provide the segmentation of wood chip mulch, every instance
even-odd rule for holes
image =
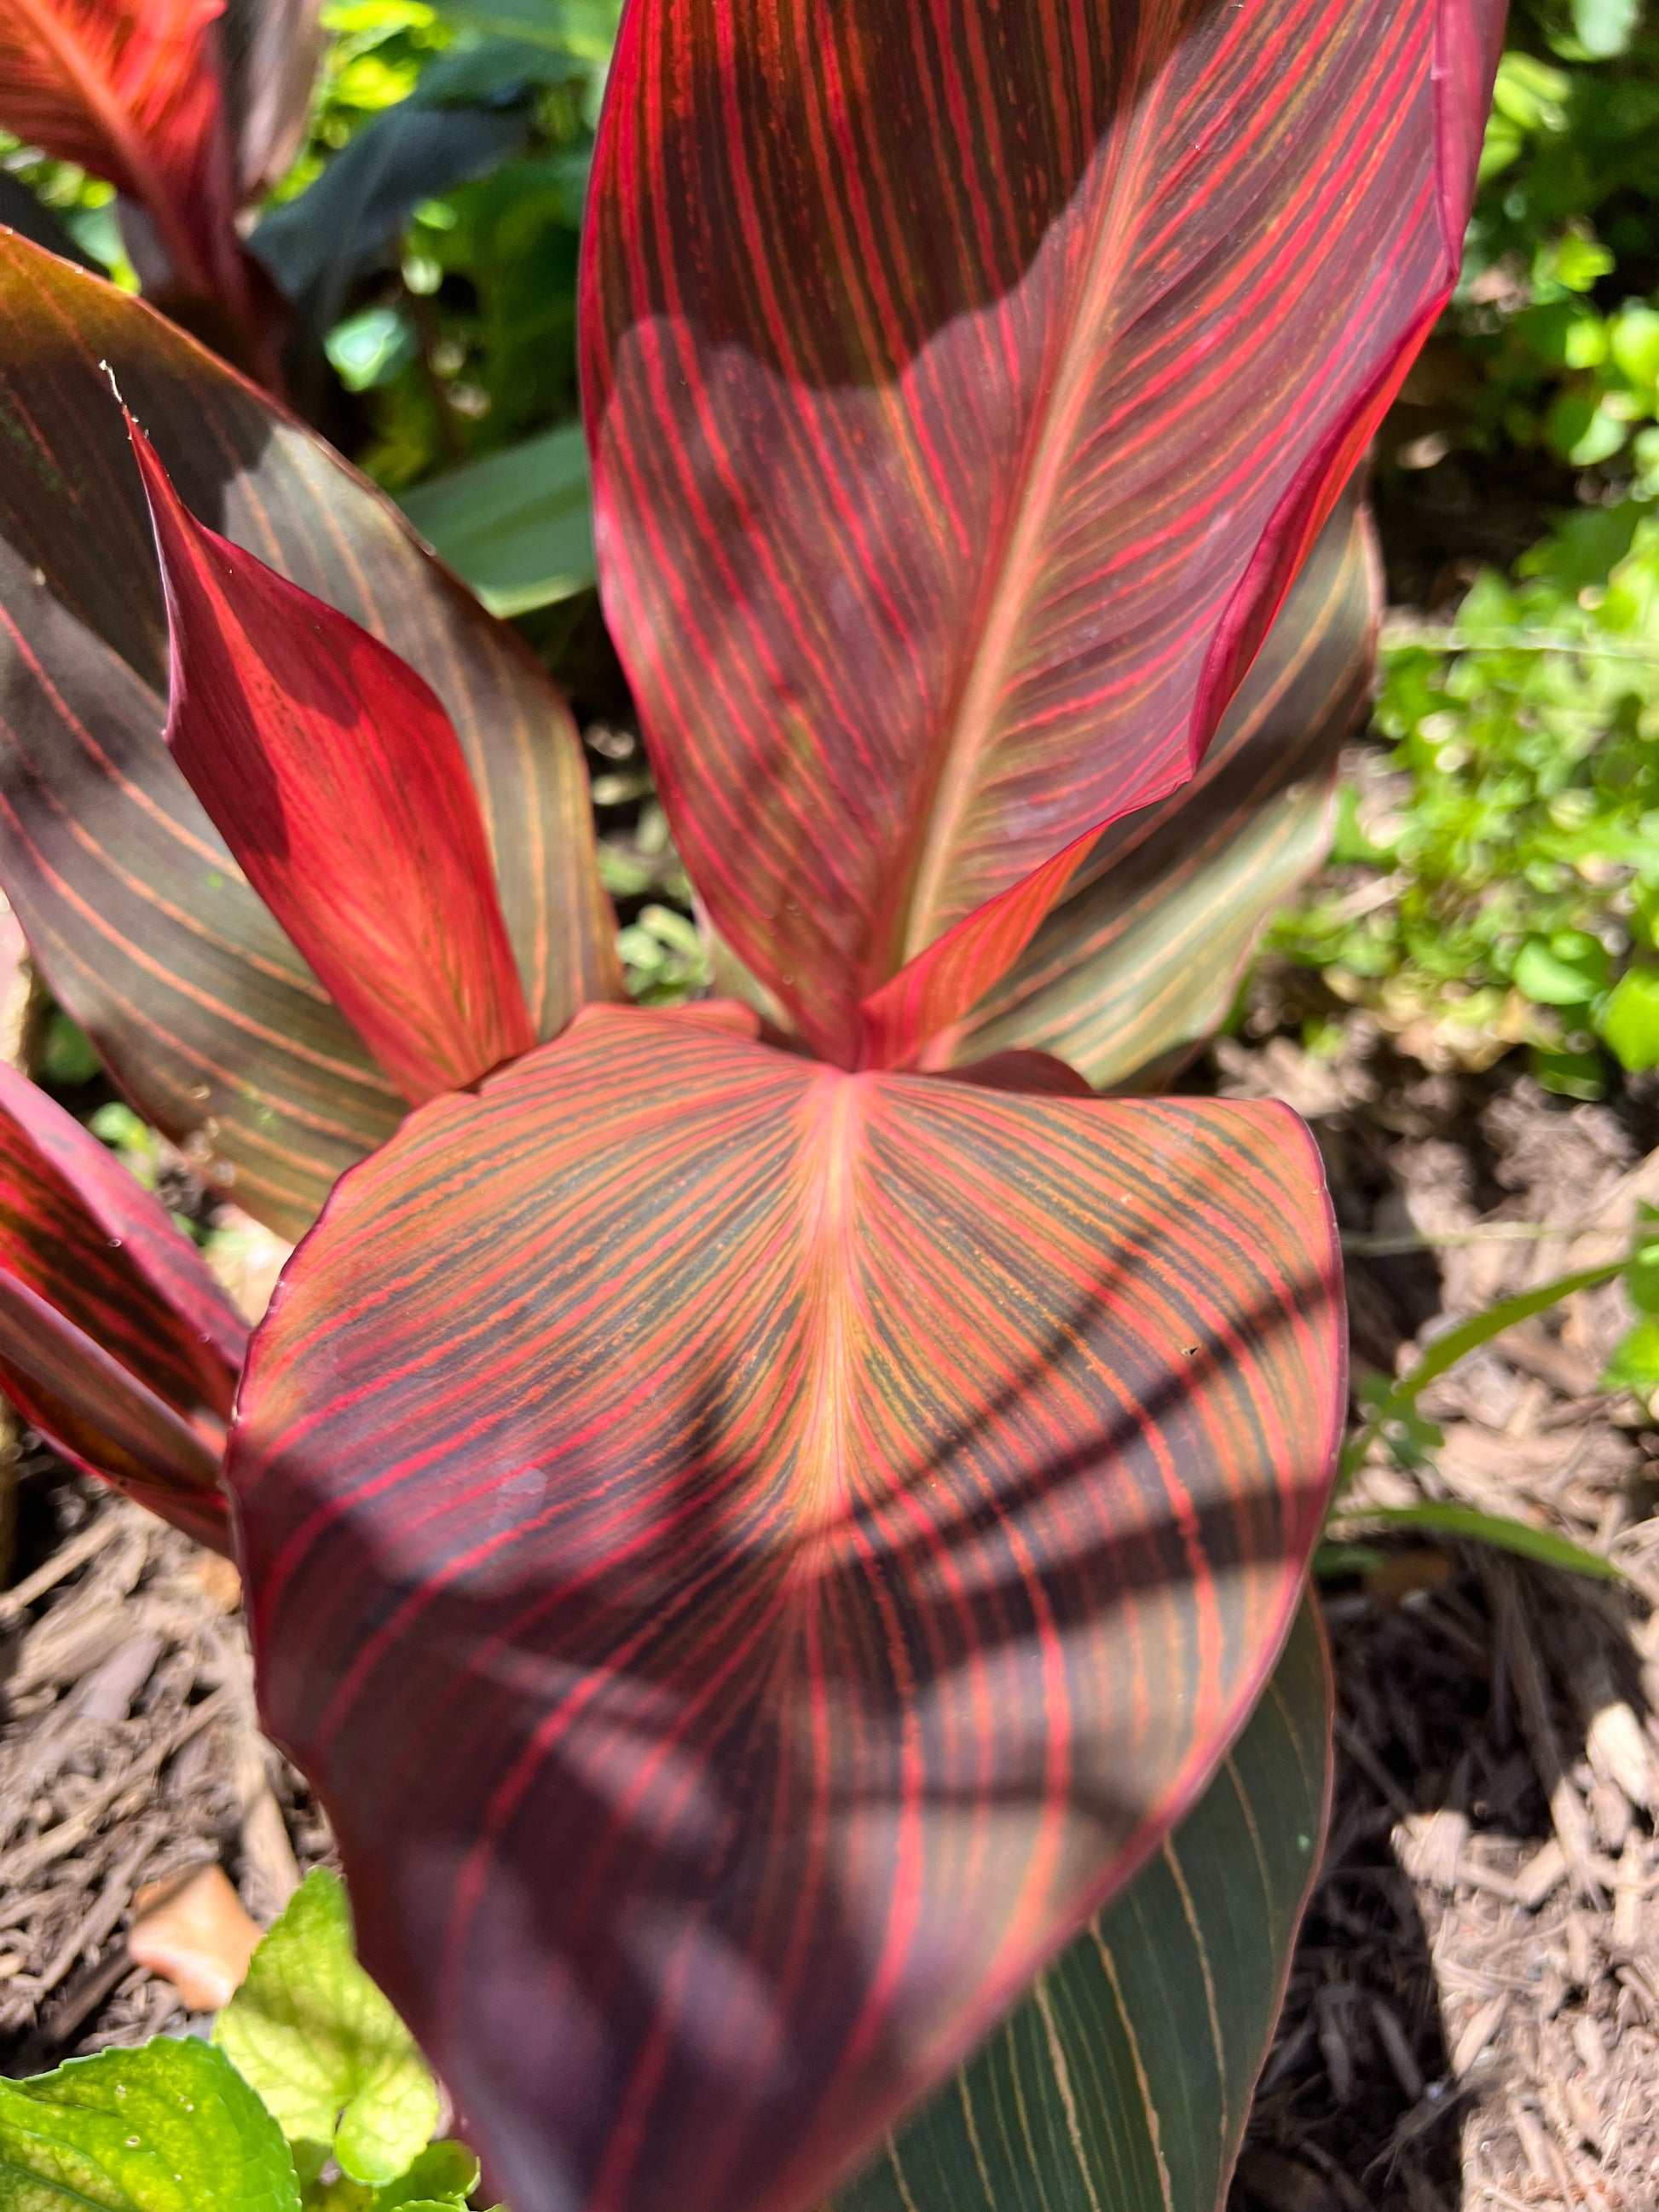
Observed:
[[[1595,1388],[1607,1354],[1631,1317],[1615,1285],[1580,1295],[1499,1339],[1431,1387],[1420,1403],[1446,1437],[1430,1468],[1407,1474],[1376,1454],[1351,1494],[1376,1505],[1444,1498],[1533,1522],[1616,1560],[1629,1582],[1599,1583],[1486,1549],[1377,1540],[1385,1564],[1325,1587],[1325,1611],[1338,1680],[1337,1777],[1331,1836],[1232,2196],[1232,2212],[1651,2211],[1659,2202],[1659,1437],[1649,1409]],[[1508,1062],[1491,1075],[1425,1074],[1355,1019],[1339,1054],[1310,1057],[1284,1039],[1217,1048],[1224,1091],[1286,1097],[1309,1114],[1322,1145],[1348,1254],[1354,1371],[1398,1372],[1437,1332],[1504,1296],[1626,1250],[1640,1199],[1659,1203],[1659,1115],[1650,1097],[1589,1106],[1547,1096]]]

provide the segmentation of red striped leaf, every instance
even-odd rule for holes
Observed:
[[[71,1116],[11,1070],[0,1065],[0,1387],[59,1449],[204,1541],[229,1550],[228,1509],[216,1481],[220,1446],[248,1332],[197,1253],[156,1201]]]
[[[929,1065],[1026,1048],[1054,1054],[1079,1068],[1097,1088],[1156,1089],[1226,1017],[1255,937],[1274,909],[1327,854],[1340,749],[1365,708],[1382,605],[1382,573],[1369,518],[1354,484],[1330,520],[1228,712],[1196,778],[1168,800],[1112,824],[1094,844],[1066,897],[1050,913],[1015,965],[962,1024],[929,1046]]]
[[[586,254],[585,368],[602,584],[678,843],[720,930],[822,1054],[843,1064],[901,1061],[969,1006],[1020,951],[1103,824],[1170,791],[1194,770],[1300,560],[1455,277],[1503,11],[1499,0],[1251,0],[1248,7],[1046,0],[994,10],[975,0],[630,0],[609,84]]]
[[[224,0],[0,0],[0,125],[58,158],[78,163],[143,205],[184,291],[221,295],[241,319],[250,313],[247,276],[235,230],[232,162],[222,110],[218,31]]]
[[[375,635],[431,684],[457,730],[484,815],[499,894],[538,1035],[553,1036],[585,998],[618,994],[612,915],[599,884],[580,747],[566,708],[523,646],[422,551],[398,513],[316,439],[177,331],[135,302],[16,240],[0,236],[0,876],[54,994],[90,1034],[125,1094],[247,1210],[291,1239],[303,1233],[337,1175],[395,1127],[403,1103],[246,881],[162,744],[168,638],[149,513],[105,361],[191,513]]]
[[[181,504],[149,441],[129,422],[156,531],[171,629],[167,745],[253,886],[390,1077],[412,1102],[463,1086],[535,1042],[492,879],[484,830],[458,738],[430,686],[368,633],[197,521]]]
[[[473,1095],[435,1100],[343,1182],[288,1271],[252,1348],[231,1452],[267,1717],[327,1802],[359,1905],[362,1952],[466,2110],[515,2212],[796,2212],[853,2166],[1193,1803],[1273,1664],[1326,1498],[1343,1396],[1335,1249],[1316,1150],[1283,1108],[1024,1097],[918,1077],[843,1074],[695,1023],[596,1008]]]

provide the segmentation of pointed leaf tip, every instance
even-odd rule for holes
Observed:
[[[173,757],[251,882],[388,1075],[413,1103],[469,1085],[535,1041],[497,896],[483,821],[457,735],[441,704],[420,675],[368,632],[191,516],[142,430],[127,420],[149,505],[164,579],[170,631],[170,703],[167,738]]]

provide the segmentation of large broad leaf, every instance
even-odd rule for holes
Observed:
[[[843,1076],[697,1021],[591,1008],[564,1035],[465,1096],[433,1101],[345,1182],[287,1272],[249,1358],[227,1477],[238,1498],[267,1721],[322,1792],[339,1835],[365,1958],[475,2124],[514,2211],[790,2212],[819,2196],[973,2044],[1033,1973],[1191,1807],[1258,1694],[1288,1630],[1325,1497],[1343,1400],[1335,1251],[1316,1156],[1304,1128],[1280,1107],[1025,1097],[924,1076]]]
[[[981,0],[634,0],[623,25],[596,160],[585,274],[585,372],[602,586],[679,846],[720,931],[823,1054],[843,1064],[900,1064],[968,1008],[1017,955],[1103,825],[1176,787],[1195,767],[1305,551],[1455,278],[1503,14],[1500,0],[1041,1],[992,9]]]
[[[618,994],[611,916],[597,878],[584,769],[569,714],[525,648],[426,554],[396,509],[246,383],[141,306],[8,236],[0,236],[0,873],[53,992],[88,1032],[138,1110],[232,1184],[240,1204],[288,1236],[301,1232],[338,1173],[394,1127],[402,1103],[251,890],[162,744],[167,635],[149,513],[103,363],[107,362],[191,512],[385,641],[433,686],[454,725],[483,806],[503,909],[537,1034],[552,1036],[585,998]]]
[[[219,1452],[247,1333],[197,1253],[156,1202],[73,1117],[13,1071],[0,1065],[0,1389],[61,1451],[201,1540],[229,1550],[228,1514],[218,1482]]]
[[[1328,1796],[1330,1690],[1321,1632],[1312,1603],[1304,1602],[1289,1645],[1255,1712],[1198,1806],[1127,1887],[1042,1977],[1035,1990],[947,2087],[887,2145],[884,2158],[836,2200],[840,2212],[1220,2212],[1261,2068],[1276,2024],[1298,1923],[1318,1862]]]
[[[63,160],[77,162],[143,204],[181,290],[220,295],[245,320],[251,306],[235,231],[232,164],[222,107],[217,22],[224,0],[0,0],[0,125]]]
[[[1040,1048],[1066,1060],[1098,1087],[1153,1088],[1225,1018],[1255,935],[1298,881],[1326,855],[1339,752],[1368,697],[1382,584],[1369,520],[1352,486],[1310,556],[1194,781],[1169,800],[1111,825],[1089,854],[1068,896],[1048,917],[1014,968],[951,1036],[937,1042],[927,1057],[947,1063],[1012,1048]]]
[[[455,731],[429,685],[368,633],[197,521],[180,503],[148,440],[131,430],[155,522],[172,637],[167,744],[253,884],[387,1073],[412,1102],[465,1085],[535,1042],[493,881],[482,820]]]

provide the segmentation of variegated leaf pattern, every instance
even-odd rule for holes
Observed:
[[[1329,1790],[1330,1686],[1317,1614],[1307,1601],[1267,1692],[1199,1804],[1128,1886],[1042,1975],[1032,1993],[923,2110],[889,2139],[882,2157],[836,2198],[836,2212],[1221,2212],[1261,2068],[1275,2028],[1297,1929],[1317,1865]]]
[[[228,1508],[217,1480],[220,1452],[247,1332],[198,1254],[157,1202],[63,1108],[0,1063],[0,1389],[61,1451],[206,1543],[229,1551]]]
[[[943,1065],[1018,1048],[1048,1051],[1077,1067],[1097,1088],[1155,1089],[1226,1016],[1255,935],[1293,886],[1326,855],[1340,748],[1365,708],[1382,603],[1382,577],[1370,523],[1353,486],[1324,529],[1193,782],[1164,803],[1115,823],[1097,842],[1068,896],[1048,916],[1016,965],[956,1031],[936,1042],[927,1057]]]
[[[495,890],[480,811],[453,727],[428,684],[365,630],[198,521],[180,502],[148,439],[129,424],[155,526],[171,629],[167,748],[258,892],[386,1072],[411,1102],[465,1086],[535,1042]]]
[[[1283,1108],[1024,1095],[924,1076],[845,1075],[700,1021],[592,1007],[565,1034],[465,1095],[434,1100],[344,1181],[286,1273],[250,1357],[227,1472],[240,1511],[265,1717],[328,1803],[359,1907],[362,1953],[467,2112],[514,2212],[799,2212],[872,2147],[1190,1808],[1257,1697],[1289,1630],[1326,1494],[1344,1397],[1336,1254],[1316,1150]]]
[[[217,22],[225,0],[0,0],[0,127],[109,181],[143,206],[184,290],[222,295],[246,313],[247,280],[235,231],[232,164],[222,104]]]
[[[290,1238],[304,1231],[338,1174],[395,1127],[403,1103],[251,890],[164,748],[167,627],[149,514],[109,376],[151,439],[191,512],[381,640],[431,684],[455,726],[483,809],[502,907],[537,1035],[552,1036],[584,1000],[620,995],[612,916],[598,880],[585,775],[569,713],[525,648],[423,551],[395,509],[316,439],[185,336],[134,301],[15,239],[0,235],[0,877],[54,994],[94,1038],[125,1095],[256,1215]]]
[[[975,0],[631,0],[610,81],[585,252],[585,375],[601,582],[679,847],[720,932],[824,1056],[843,1065],[903,1063],[969,1007],[1019,953],[1103,825],[1167,793],[1192,773],[1314,535],[1455,278],[1503,15],[1500,0],[1039,0],[994,9]]]

